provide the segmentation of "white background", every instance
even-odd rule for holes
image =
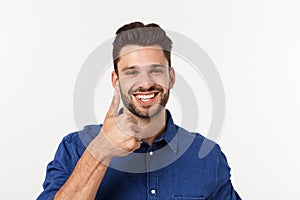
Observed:
[[[300,49],[300,4],[298,0],[276,1],[259,0],[245,1],[236,0],[218,1],[157,1],[88,1],[66,0],[55,1],[29,0],[25,1],[4,0],[0,2],[0,113],[1,132],[0,149],[1,154],[0,189],[0,199],[35,199],[41,191],[47,163],[53,158],[56,149],[63,136],[77,129],[73,116],[73,91],[77,76],[82,65],[90,53],[103,42],[112,37],[119,26],[132,21],[157,22],[164,28],[182,33],[196,42],[204,49],[216,65],[224,84],[226,96],[226,119],[222,135],[218,142],[227,156],[232,172],[232,180],[236,189],[244,199],[299,199],[300,165],[299,147],[300,131],[299,123],[300,103],[299,85],[300,67],[299,55]],[[107,99],[103,105],[108,105],[112,92],[106,88],[110,96],[95,94],[99,102]],[[100,121],[106,110],[101,109],[96,111]],[[200,130],[205,132],[210,120],[206,120]],[[203,113],[210,118],[209,108]],[[175,107],[176,103],[171,103],[170,107]]]

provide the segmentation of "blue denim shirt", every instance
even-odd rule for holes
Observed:
[[[235,191],[230,180],[230,169],[224,155],[219,147],[216,143],[211,151],[203,158],[199,158],[199,150],[205,138],[197,133],[192,133],[174,124],[170,113],[167,110],[167,127],[164,133],[160,137],[155,140],[151,146],[146,143],[142,143],[141,148],[128,156],[113,158],[100,186],[96,196],[96,200],[159,200],[196,200],[204,199],[227,200],[236,200],[241,199]],[[44,200],[53,199],[54,195],[62,186],[70,176],[76,164],[85,150],[87,145],[95,138],[101,129],[101,125],[91,125],[78,132],[72,133],[64,137],[57,150],[54,160],[48,164],[47,169],[46,178],[43,186],[44,190],[37,199]]]

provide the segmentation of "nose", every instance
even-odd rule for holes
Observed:
[[[145,72],[144,72],[140,74],[138,83],[138,87],[142,88],[146,90],[154,86],[155,84],[155,82],[149,73]]]

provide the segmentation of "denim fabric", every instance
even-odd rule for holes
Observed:
[[[142,200],[146,199],[151,200],[167,200],[171,199],[176,200],[193,200],[204,199],[227,200],[236,200],[241,199],[234,189],[230,179],[230,170],[225,156],[217,143],[205,158],[199,158],[198,154],[201,146],[205,138],[201,135],[197,133],[192,133],[174,124],[170,113],[167,110],[167,127],[164,133],[150,146],[146,143],[142,143],[141,148],[128,156],[113,158],[96,195],[96,200]],[[102,125],[91,125],[78,132],[72,133],[64,137],[57,150],[54,160],[48,164],[47,169],[46,178],[43,185],[44,190],[37,199],[42,200],[53,199],[54,195],[66,181],[71,174],[76,164],[85,150],[86,147],[100,131]]]

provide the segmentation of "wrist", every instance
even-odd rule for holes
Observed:
[[[99,162],[100,162],[104,164],[108,165],[110,161],[112,158],[112,156],[109,151],[105,144],[105,140],[106,140],[102,133],[100,132],[98,136],[92,141],[91,142],[88,146],[86,150],[87,150],[92,157]]]

